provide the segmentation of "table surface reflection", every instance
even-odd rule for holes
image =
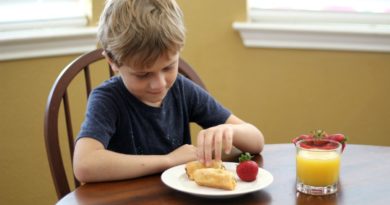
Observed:
[[[390,204],[390,178],[387,173],[390,173],[390,147],[386,146],[348,145],[347,146],[342,156],[339,190],[336,194],[324,196],[313,196],[302,194],[296,191],[295,184],[295,147],[291,144],[267,144],[261,154],[255,158],[259,165],[270,172],[274,178],[273,184],[259,191],[237,197],[224,199],[217,199],[203,198],[179,192],[169,188],[163,184],[160,178],[160,174],[129,180],[113,182],[97,183],[86,184],[78,188],[60,200],[57,204],[62,205],[95,204],[104,205],[108,204],[112,205],[137,204],[167,204],[171,205],[180,204],[195,204],[199,205],[214,204],[260,204],[301,205],[310,204],[319,205],[323,204],[336,205],[364,205],[368,204],[375,205],[385,205]]]

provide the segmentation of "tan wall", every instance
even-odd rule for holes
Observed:
[[[387,135],[390,131],[390,53],[316,51],[307,50],[244,48],[238,33],[232,29],[231,22],[245,19],[245,0],[178,0],[184,12],[188,33],[187,43],[182,56],[196,68],[206,83],[210,91],[216,98],[237,115],[259,127],[265,134],[267,143],[288,143],[293,136],[321,127],[329,132],[342,132],[348,135],[351,143],[382,145],[390,146],[390,140]],[[42,58],[0,62],[0,182],[0,204],[14,205],[19,204],[54,204],[56,200],[47,162],[43,138],[43,114],[48,93],[53,82],[63,66],[76,56],[62,56],[64,57]],[[102,6],[96,6],[98,11]]]

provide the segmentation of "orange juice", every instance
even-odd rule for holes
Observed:
[[[335,184],[338,181],[340,165],[340,156],[338,152],[334,151],[326,152],[328,151],[314,150],[301,150],[297,153],[296,157],[297,177],[299,181],[306,185],[318,187],[322,187]]]

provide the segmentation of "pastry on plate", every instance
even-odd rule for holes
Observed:
[[[194,180],[194,179],[193,175],[196,170],[204,168],[224,169],[225,169],[222,163],[222,161],[218,160],[213,160],[210,165],[211,166],[206,167],[205,164],[198,161],[193,161],[186,163],[185,167],[186,173],[187,175],[190,180]]]
[[[203,169],[199,169],[195,170],[194,175],[193,173],[194,180],[198,185],[203,186],[228,190],[234,190],[236,186],[236,181],[234,176],[232,172],[223,169],[207,168],[201,168]]]

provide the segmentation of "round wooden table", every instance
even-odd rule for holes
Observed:
[[[266,144],[264,150],[261,155],[257,156],[257,160],[260,166],[271,172],[274,178],[273,184],[259,191],[237,197],[224,199],[217,199],[203,198],[179,192],[169,188],[162,183],[160,175],[154,175],[136,179],[115,182],[95,183],[83,185],[67,195],[56,204],[60,205],[99,204],[99,205],[152,204],[168,205],[183,204],[194,204],[198,205],[215,204],[238,204],[242,205],[249,204],[306,205],[304,204],[319,205],[323,204],[336,205],[383,205],[390,204],[390,147],[384,146],[348,145],[347,146],[342,156],[339,190],[336,194],[324,196],[313,196],[307,195],[297,192],[295,186],[296,181],[295,172],[295,147],[291,144]]]

